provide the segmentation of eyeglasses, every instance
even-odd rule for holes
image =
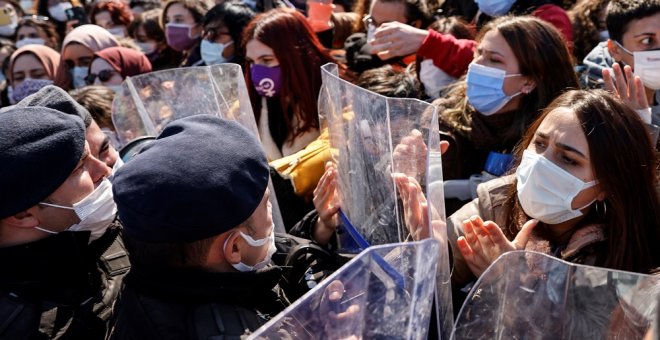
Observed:
[[[97,77],[102,82],[106,82],[110,80],[114,75],[118,73],[117,71],[113,70],[109,70],[105,69],[107,70],[101,70],[98,74],[94,74],[90,73],[85,79],[87,85],[93,85]]]
[[[230,37],[230,33],[227,31],[220,31],[219,28],[210,28],[210,27],[206,29],[204,33],[203,38],[210,41],[214,41],[217,37],[225,35]]]

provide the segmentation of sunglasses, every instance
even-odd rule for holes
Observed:
[[[98,74],[94,74],[90,73],[85,79],[87,85],[93,85],[97,77],[101,82],[106,82],[110,80],[114,75],[118,73],[117,71],[113,70],[109,70],[105,69],[107,70],[101,70]]]

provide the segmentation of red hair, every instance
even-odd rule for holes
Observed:
[[[112,20],[115,24],[119,24],[123,25],[127,27],[133,21],[133,17],[132,13],[126,4],[120,1],[111,0],[109,1],[105,1],[97,2],[93,7],[89,16],[93,24],[96,24],[95,17],[98,13],[105,11],[109,12]]]
[[[273,49],[274,54],[279,62],[282,78],[282,84],[280,96],[282,110],[287,129],[294,138],[312,129],[319,127],[317,105],[318,96],[322,82],[320,66],[334,61],[321,44],[304,16],[293,9],[281,8],[257,15],[246,27],[243,37],[243,49],[250,40],[255,39]],[[245,69],[246,81],[257,123],[261,113],[261,98],[254,88],[250,75],[250,63],[246,62]],[[298,121],[298,128],[293,126],[292,119],[295,115]]]

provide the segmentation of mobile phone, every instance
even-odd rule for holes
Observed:
[[[75,25],[76,27],[82,25],[88,24],[89,22],[87,18],[86,14],[82,6],[77,6],[65,10],[65,12],[69,21],[76,20],[79,22]]]
[[[12,20],[11,11],[11,9],[6,7],[2,7],[1,9],[0,7],[0,26],[3,26],[11,24]]]

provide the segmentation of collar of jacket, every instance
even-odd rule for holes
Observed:
[[[264,301],[273,301],[274,298],[280,300],[278,284],[282,276],[283,269],[274,265],[255,272],[208,272],[197,269],[171,269],[155,268],[132,264],[131,268],[124,281],[126,286],[144,295],[175,301],[196,302],[218,302],[238,305],[248,308],[256,308]]]
[[[88,245],[90,232],[73,232],[67,231],[30,243],[8,247],[0,248],[0,267],[2,271],[0,278],[0,290],[30,300],[47,300],[55,303],[76,305],[98,290],[100,273],[97,269],[97,262],[102,254],[118,236],[121,230],[115,222],[102,237]]]

